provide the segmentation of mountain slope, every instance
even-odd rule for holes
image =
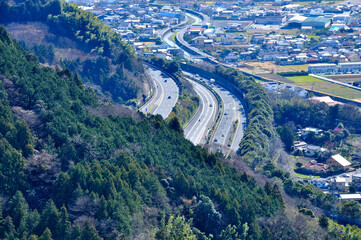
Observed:
[[[36,1],[30,0],[20,0],[15,2],[16,4],[11,5],[12,1],[0,1],[0,8],[1,15],[0,22],[9,25],[10,29],[15,29],[15,36],[19,37],[19,40],[25,40],[24,44],[28,49],[32,49],[41,56],[41,60],[50,64],[58,64],[65,68],[69,68],[73,73],[77,72],[81,77],[83,81],[100,86],[103,93],[108,95],[115,101],[123,102],[134,99],[138,101],[142,101],[148,80],[145,74],[142,62],[134,53],[134,51],[130,45],[122,41],[120,36],[105,25],[91,13],[79,9],[76,5],[57,0]],[[35,27],[39,36],[32,39],[28,37],[32,35]],[[49,59],[49,55],[53,57]]]
[[[113,107],[100,101],[92,90],[84,87],[77,76],[66,70],[58,71],[41,67],[34,56],[24,51],[8,33],[4,27],[0,27],[0,69],[2,90],[1,109],[6,117],[1,119],[2,126],[9,126],[1,132],[2,147],[7,155],[0,158],[1,166],[12,166],[3,168],[1,177],[8,185],[0,185],[0,191],[4,204],[0,218],[1,238],[12,239],[16,237],[28,239],[31,234],[56,239],[106,239],[136,238],[143,235],[164,239],[183,229],[191,237],[203,238],[201,233],[212,234],[219,240],[229,230],[228,225],[233,225],[235,230],[249,239],[263,239],[262,232],[256,220],[260,217],[268,217],[283,209],[283,202],[277,185],[258,186],[255,180],[247,174],[238,174],[235,169],[223,165],[217,155],[211,154],[187,141],[181,134],[175,119],[168,124],[158,116],[146,117],[138,114],[137,119],[106,114]],[[12,138],[17,132],[19,136],[27,136],[19,146]],[[5,169],[11,169],[11,173],[7,175]],[[193,218],[193,223],[183,220]]]

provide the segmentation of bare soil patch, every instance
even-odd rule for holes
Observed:
[[[349,82],[360,81],[361,79],[361,75],[359,74],[353,74],[351,75],[329,75],[325,77],[338,81],[343,82]]]
[[[61,59],[66,59],[71,60],[79,58],[83,60],[86,58],[93,56],[83,51],[82,51],[80,46],[74,41],[66,37],[54,34],[49,31],[49,27],[44,23],[40,22],[28,22],[24,23],[11,23],[6,25],[7,29],[13,38],[14,37],[17,41],[23,41],[30,46],[36,44],[53,45],[55,49],[55,63]]]

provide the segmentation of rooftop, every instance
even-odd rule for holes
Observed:
[[[330,157],[335,160],[337,162],[342,166],[344,167],[349,166],[352,164],[344,158],[339,154],[336,154],[338,155],[334,155]]]
[[[344,200],[361,200],[361,194],[355,193],[357,194],[339,194],[339,199]]]
[[[326,23],[330,21],[330,18],[322,17],[324,16],[321,16],[317,17],[310,17],[303,21],[303,23],[318,22]]]

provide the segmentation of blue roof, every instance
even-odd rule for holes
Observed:
[[[176,17],[177,15],[177,13],[165,12],[161,13],[159,15],[167,17]]]

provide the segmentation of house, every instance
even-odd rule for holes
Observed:
[[[202,36],[198,36],[200,37],[197,37],[193,39],[192,40],[193,44],[196,46],[203,46],[205,44],[205,40],[208,39]]]
[[[305,151],[304,155],[310,157],[317,156],[319,154],[325,155],[328,152],[327,149],[317,146],[313,145],[308,145],[305,147]]]
[[[326,179],[322,178],[313,178],[315,179],[311,179],[310,182],[312,184],[316,187],[317,187],[321,189],[327,189],[329,188],[329,184]]]
[[[353,154],[352,155],[352,159],[353,161],[357,161],[361,162],[361,151],[360,151],[358,152],[357,152]]]
[[[351,165],[351,163],[344,158],[339,154],[335,155],[334,155],[327,159],[326,163],[331,166],[345,170],[349,169]]]
[[[355,186],[356,189],[360,190],[361,188],[361,175],[360,173],[358,174],[354,174],[352,177],[352,185]]]
[[[331,97],[327,96],[323,96],[325,97],[316,97],[308,98],[308,100],[309,100],[313,103],[320,103],[322,102],[327,104],[328,106],[343,105],[343,103],[336,101],[334,101]]]
[[[357,201],[361,201],[361,194],[357,193],[353,193],[355,194],[339,194],[338,197],[341,201],[348,201],[352,200]]]
[[[269,82],[265,85],[265,89],[268,90],[274,91],[277,90],[280,84],[277,82]]]
[[[297,93],[299,97],[306,98],[308,95],[308,91],[304,89],[300,88],[296,88],[295,92]]]
[[[319,175],[323,175],[324,174],[328,171],[330,170],[327,164],[317,163],[315,160],[313,163],[313,161],[309,163],[308,163],[300,168],[300,172],[307,174]]]
[[[168,49],[170,54],[174,56],[180,57],[184,57],[184,51],[182,49],[176,48],[170,48]]]
[[[187,29],[187,31],[189,34],[196,35],[202,35],[202,34],[205,29],[201,27],[191,27]]]
[[[232,62],[237,62],[239,60],[239,56],[235,53],[232,52],[228,54],[224,59],[224,61],[229,63]]]
[[[307,146],[307,143],[303,141],[295,141],[294,144],[294,146],[296,149],[301,151],[306,150]]]
[[[154,35],[155,33],[155,29],[153,27],[149,27],[144,29],[144,34]]]
[[[301,136],[303,139],[307,139],[305,138],[307,137],[309,133],[313,132],[316,135],[321,135],[323,131],[323,130],[315,128],[307,127],[302,129],[301,130]]]
[[[237,42],[237,40],[233,37],[226,35],[227,36],[222,36],[221,39],[221,44],[224,45],[235,45]]]
[[[345,178],[341,177],[336,177],[332,179],[331,178],[330,185],[331,190],[333,190],[345,192],[348,190],[349,184],[349,180]]]

